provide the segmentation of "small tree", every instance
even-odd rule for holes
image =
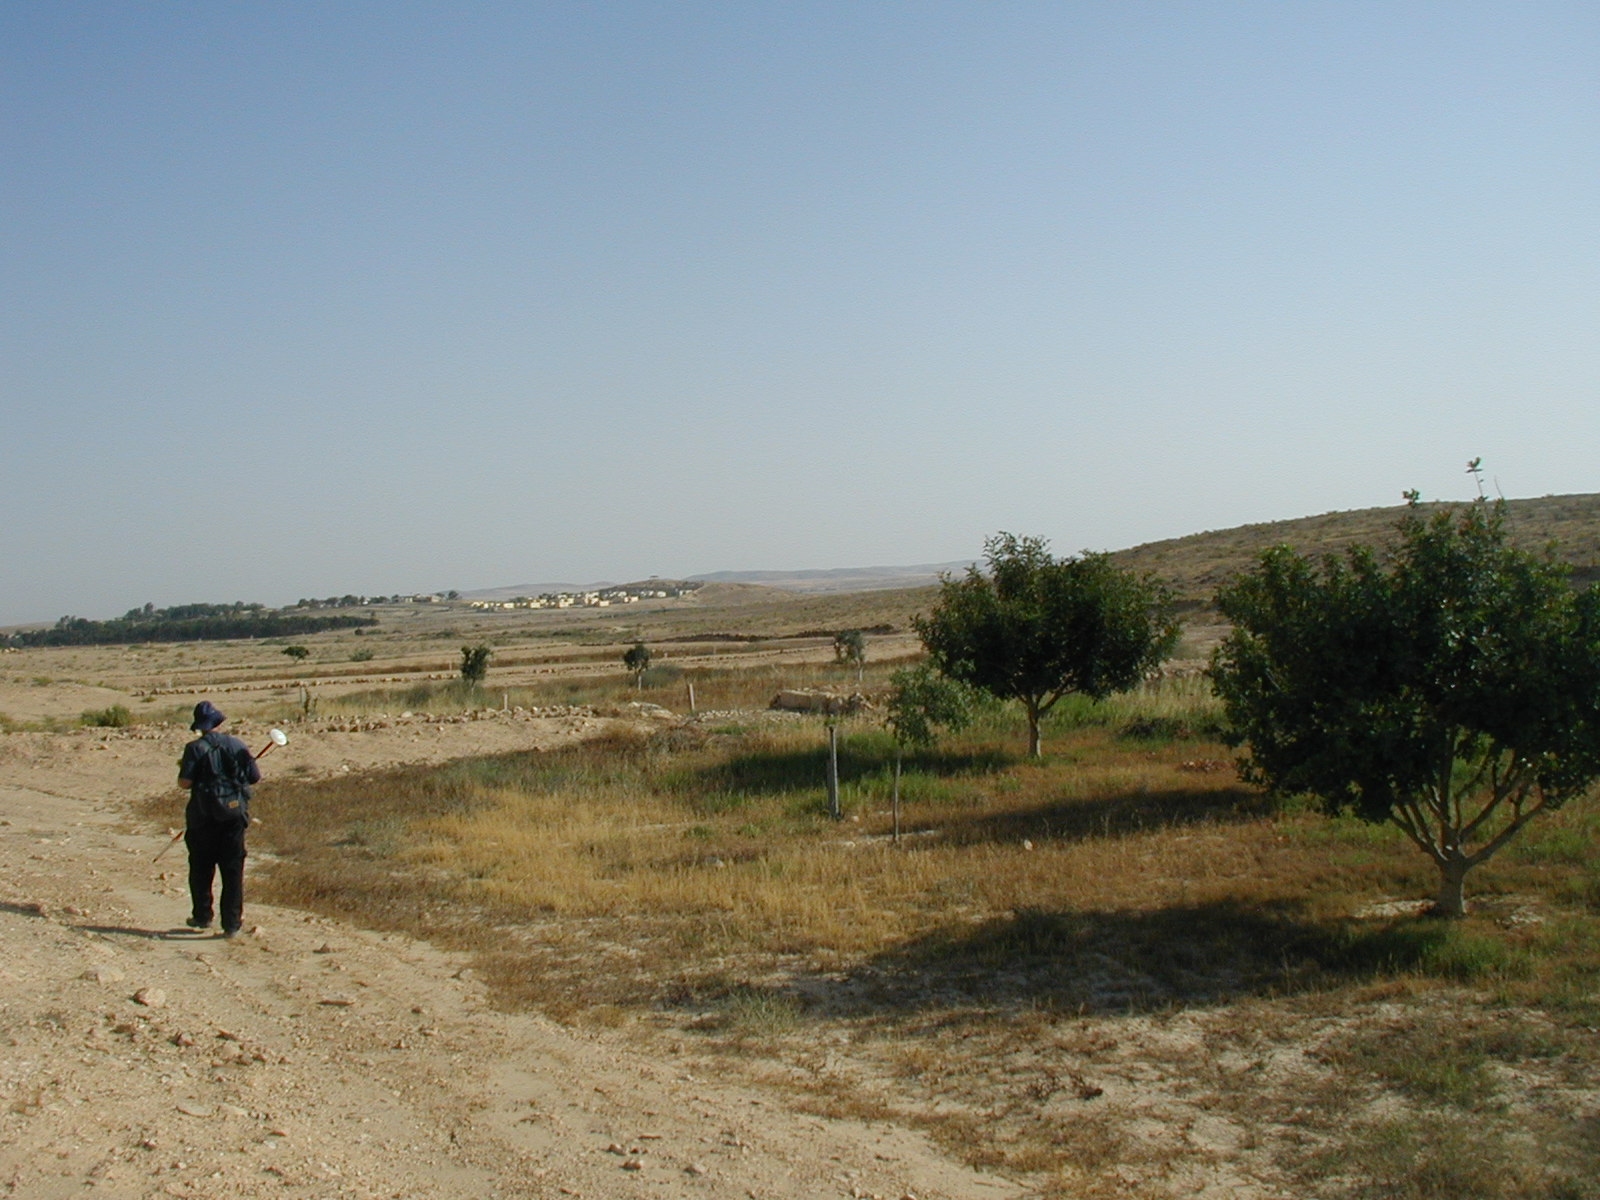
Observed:
[[[281,653],[297,661],[304,661],[311,653],[307,647],[300,645],[290,645],[285,647]]]
[[[461,647],[462,658],[460,671],[463,682],[468,685],[475,686],[481,684],[486,677],[490,658],[493,652],[491,647],[486,644]]]
[[[1315,564],[1283,546],[1266,552],[1255,569],[1218,592],[1218,606],[1236,628],[1214,655],[1210,673],[1231,724],[1230,742],[1249,747],[1240,764],[1243,777],[1281,794],[1313,794],[1331,813],[1349,808],[1370,821],[1391,821],[1435,863],[1440,878],[1435,911],[1451,917],[1463,914],[1466,873],[1498,852],[1530,821],[1587,790],[1600,775],[1600,591],[1573,592],[1564,565],[1507,543],[1504,503],[1483,500],[1424,519],[1413,492],[1410,508],[1398,525],[1398,545],[1387,556],[1361,545]]]
[[[637,690],[642,690],[642,678],[649,666],[652,658],[652,653],[642,642],[638,642],[623,654],[622,660],[626,668],[634,674]]]
[[[1169,594],[1150,577],[1118,568],[1102,553],[1056,559],[1049,554],[1047,541],[1001,533],[985,542],[986,573],[972,566],[964,578],[944,578],[933,612],[913,621],[935,667],[943,674],[1001,699],[1021,702],[1027,717],[1030,756],[1040,756],[1040,721],[1066,693],[1080,692],[1098,699],[1134,686],[1160,664],[1176,644],[1178,626],[1165,612]]]
[[[863,631],[855,628],[836,633],[833,638],[833,646],[837,662],[843,665],[855,665],[858,684],[863,678],[867,639]]]
[[[891,677],[892,690],[887,701],[885,723],[894,738],[896,750],[892,791],[893,839],[898,842],[900,835],[900,785],[904,754],[908,748],[929,748],[936,742],[939,728],[957,732],[970,722],[974,706],[974,693],[966,685],[942,676],[926,662],[915,667],[895,672]]]

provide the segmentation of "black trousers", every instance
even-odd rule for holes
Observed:
[[[195,823],[188,826],[184,836],[189,858],[189,879],[193,920],[196,925],[208,925],[213,918],[213,881],[217,873],[221,875],[221,924],[224,931],[236,931],[241,927],[243,903],[243,877],[246,854],[245,837],[247,826],[240,824]]]

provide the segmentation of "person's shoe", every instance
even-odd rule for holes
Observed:
[[[231,939],[237,936],[239,932],[239,928],[226,928],[222,930],[220,936],[226,939]]]
[[[209,928],[212,923],[210,919],[202,920],[191,917],[186,920],[186,925],[191,928],[201,930]]]

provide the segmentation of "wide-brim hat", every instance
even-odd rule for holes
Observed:
[[[224,714],[209,701],[203,701],[195,706],[191,731],[209,732],[222,724],[226,719]]]

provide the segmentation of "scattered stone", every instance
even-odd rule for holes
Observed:
[[[125,979],[125,972],[116,967],[103,965],[90,968],[84,971],[81,978],[104,984],[120,982]]]
[[[338,1007],[350,1007],[355,1004],[355,1000],[347,997],[326,997],[319,999],[318,1003],[323,1006]]]
[[[216,1111],[213,1106],[193,1101],[181,1101],[176,1106],[178,1111],[186,1115],[199,1118],[208,1118],[214,1116]]]
[[[697,1162],[692,1162],[684,1168],[686,1174],[697,1176],[702,1176],[708,1174],[708,1168]]]
[[[164,1006],[167,998],[165,993],[161,988],[148,987],[139,989],[132,997],[134,1002],[148,1008],[159,1008]]]
[[[181,1031],[176,1033],[169,1039],[173,1045],[180,1047],[191,1047],[195,1044],[193,1039],[186,1033]]]
[[[329,954],[336,953],[336,949],[330,944],[325,942],[312,952],[318,954]]]
[[[628,1171],[641,1171],[644,1165],[640,1159],[634,1158],[624,1161],[621,1165],[621,1169]]]

